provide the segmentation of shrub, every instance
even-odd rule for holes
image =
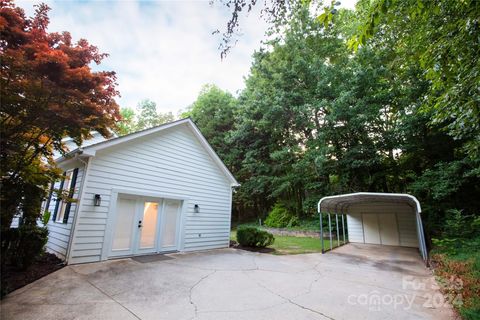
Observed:
[[[446,210],[446,214],[443,235],[447,238],[468,238],[477,235],[480,230],[480,218],[473,215],[467,215],[462,212],[462,210],[454,209]]]
[[[298,218],[287,209],[284,205],[277,203],[268,215],[265,221],[265,225],[271,227],[278,228],[282,228],[296,226],[299,224]]]
[[[16,229],[11,229],[12,232],[8,250],[10,254],[10,260],[12,264],[19,268],[24,269],[28,268],[43,251],[43,250],[48,238],[48,229],[45,227],[40,227],[36,225],[23,225]]]
[[[274,243],[274,236],[270,233],[266,231],[258,229],[258,228],[250,226],[240,226],[237,230],[237,240],[242,246],[251,247],[257,247],[262,248],[270,245]]]

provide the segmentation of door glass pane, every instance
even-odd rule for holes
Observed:
[[[181,202],[177,201],[167,200],[165,204],[164,220],[162,224],[162,247],[167,247],[176,246],[176,242],[177,218],[179,213],[180,203]]]
[[[158,211],[158,202],[144,202],[144,208],[142,224],[141,233],[140,244],[140,248],[151,248],[155,247],[156,231],[157,227]]]
[[[132,232],[133,222],[135,215],[135,208],[136,202],[135,200],[123,199],[119,198],[117,204],[117,211],[116,222],[113,240],[112,246],[112,250],[130,250],[132,243]]]

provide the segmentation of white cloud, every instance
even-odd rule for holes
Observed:
[[[171,111],[175,114],[192,103],[196,98],[202,86],[207,83],[213,83],[224,89],[234,93],[244,87],[243,78],[249,74],[252,53],[259,48],[267,28],[266,24],[259,16],[260,3],[249,16],[241,18],[242,35],[237,44],[222,62],[218,48],[221,41],[221,35],[213,36],[212,32],[217,29],[223,31],[230,16],[228,10],[220,4],[211,5],[206,1],[51,1],[16,1],[29,15],[33,14],[33,3],[45,2],[51,7],[49,31],[69,31],[75,40],[85,38],[103,52],[111,54],[100,64],[100,69],[116,71],[121,97],[117,100],[122,107],[135,107],[140,100],[147,98],[156,102],[160,111]],[[343,0],[341,6],[352,8],[356,0]]]
[[[207,83],[213,83],[233,93],[243,88],[243,77],[248,74],[251,63],[251,56],[255,50],[259,48],[267,26],[255,13],[242,22],[244,32],[237,45],[222,62],[218,48],[221,38],[211,34],[216,29],[223,30],[229,17],[228,11],[219,4],[211,6],[208,1],[152,1],[148,2],[126,1],[92,1],[88,2],[46,1],[51,8],[49,31],[70,31],[74,39],[85,38],[91,43],[99,47],[100,51],[111,54],[101,63],[100,70],[114,70],[117,74],[121,96],[118,100],[120,105],[134,107],[141,100],[147,98],[155,101],[161,111],[177,111],[186,107],[195,100],[202,86]],[[19,1],[19,5],[26,9],[28,14],[33,14],[32,3]]]

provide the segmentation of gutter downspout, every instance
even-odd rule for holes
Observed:
[[[84,187],[87,176],[88,166],[90,158],[87,158],[87,161],[82,160],[79,156],[78,158],[78,152],[75,156],[75,158],[84,164],[84,170],[81,183],[78,194],[79,195],[77,203],[75,210],[75,213],[70,232],[70,234],[67,251],[66,254],[66,264],[68,265],[69,263],[71,251],[75,229],[77,222],[78,216],[80,211],[81,201],[83,200],[84,194]]]

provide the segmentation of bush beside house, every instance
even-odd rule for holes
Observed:
[[[275,239],[273,235],[268,232],[255,227],[249,226],[240,226],[237,230],[237,240],[240,245],[247,247],[254,247],[263,248],[273,244]]]

